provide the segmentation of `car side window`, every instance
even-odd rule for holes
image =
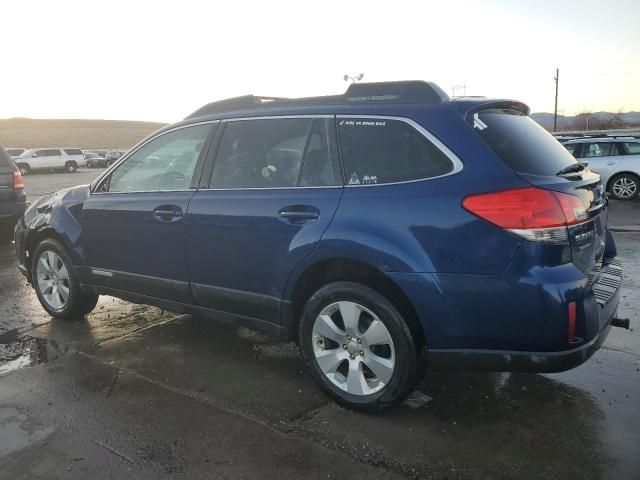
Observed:
[[[150,141],[136,151],[120,164],[98,188],[99,192],[143,192],[187,190],[190,186],[198,158],[211,128],[211,124],[206,124],[183,128],[163,134]]]
[[[609,156],[618,154],[617,148],[614,143],[591,143],[586,146],[586,153],[584,156],[588,158]]]
[[[341,185],[341,174],[336,152],[333,152],[330,144],[331,132],[333,125],[333,120],[325,119],[316,119],[313,124],[310,136],[307,145],[303,164],[300,175],[299,186],[307,187],[312,186],[332,186]]]
[[[407,181],[437,177],[451,172],[454,168],[453,162],[437,147],[415,128],[403,121],[380,118],[338,118],[339,139],[344,169],[345,183],[352,185],[357,184],[380,184]]]
[[[632,155],[636,155],[640,154],[640,142],[630,142],[625,144],[627,152]]]
[[[564,144],[565,148],[573,155],[576,156],[576,150],[577,144]]]
[[[312,118],[283,118],[279,119],[255,119],[231,121],[226,124],[214,165],[210,187],[218,189],[293,187],[297,185],[300,171],[312,124]]]

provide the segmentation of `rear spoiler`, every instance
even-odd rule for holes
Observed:
[[[514,111],[528,116],[530,112],[530,108],[525,104],[519,101],[504,99],[469,99],[461,98],[459,99],[455,99],[451,102],[467,117],[475,113],[485,110],[505,110]]]

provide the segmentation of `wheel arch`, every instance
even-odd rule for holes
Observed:
[[[288,325],[291,337],[297,340],[300,315],[308,298],[322,286],[332,282],[341,281],[351,281],[365,285],[371,288],[387,298],[402,315],[412,332],[419,354],[426,345],[426,335],[413,304],[401,288],[390,278],[379,269],[365,262],[345,257],[335,257],[320,260],[310,265],[294,279],[290,279],[288,295],[289,302]]]
[[[624,169],[626,170],[617,171],[611,174],[612,175],[608,178],[606,187],[606,191],[611,191],[612,185],[615,178],[621,175],[630,175],[634,177],[640,182],[640,174],[629,170]]]
[[[43,240],[49,239],[53,239],[61,243],[66,249],[66,243],[62,235],[60,235],[51,225],[45,225],[29,232],[26,239],[25,250],[28,260],[25,266],[31,274],[31,259],[34,251]]]

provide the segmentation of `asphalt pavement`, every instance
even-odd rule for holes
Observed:
[[[357,414],[334,405],[315,387],[294,344],[280,344],[245,329],[103,297],[93,313],[75,321],[52,321],[41,308],[34,293],[15,268],[16,260],[11,246],[0,247],[0,479],[43,478],[156,478],[268,479],[272,478],[595,479],[638,479],[640,474],[640,332],[640,233],[615,233],[625,272],[618,316],[631,318],[632,330],[613,329],[604,345],[587,363],[568,372],[552,375],[429,371],[410,401],[383,415]],[[27,178],[27,189],[52,187],[58,180],[36,175]]]

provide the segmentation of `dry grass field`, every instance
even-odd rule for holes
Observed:
[[[61,147],[68,146],[86,149],[95,148],[129,148],[147,135],[164,126],[162,123],[129,121],[105,120],[70,120],[62,119],[58,120],[17,118],[10,119],[0,119],[0,145],[7,147],[35,148],[40,147]]]

